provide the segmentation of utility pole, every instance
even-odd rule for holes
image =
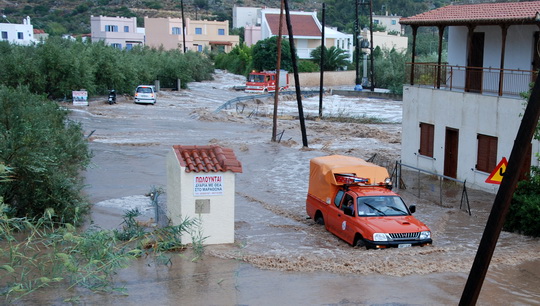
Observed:
[[[187,48],[186,47],[185,33],[187,28],[185,23],[184,12],[183,0],[181,0],[181,8],[182,22],[182,26],[183,44],[183,53],[186,53]]]
[[[355,72],[356,70],[355,79],[355,84],[357,87],[360,83],[361,85],[359,74],[359,55],[360,51],[359,44],[359,5],[358,1],[360,0],[355,0],[355,17],[356,17],[354,25],[354,32],[355,54]]]
[[[459,304],[461,306],[475,305],[477,301],[495,249],[497,241],[504,224],[510,206],[511,200],[519,179],[519,175],[527,155],[527,150],[533,137],[540,115],[540,78],[537,78],[530,97],[525,111],[508,161],[508,165],[504,174],[498,191],[482,237]]]
[[[280,81],[281,57],[281,47],[282,35],[283,13],[283,0],[281,0],[280,10],[279,27],[277,41],[277,53],[276,76],[276,86],[274,94],[274,104],[273,121],[272,138],[272,142],[276,142],[277,130],[277,124],[278,102]]]
[[[295,86],[298,108],[299,117],[302,136],[303,147],[308,147],[308,144],[303,112],[302,99],[299,79],[297,62],[293,35],[289,9],[288,0],[283,0],[285,8],[286,14],[287,27],[289,38],[291,57],[294,72]]]
[[[324,67],[325,45],[325,3],[323,3],[322,6],[322,29],[321,46],[320,67],[320,79],[319,100],[319,118],[322,118],[323,98],[323,93],[324,71]]]

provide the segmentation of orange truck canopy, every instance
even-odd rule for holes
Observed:
[[[336,174],[349,175],[369,179],[368,184],[374,185],[379,183],[383,184],[386,178],[390,178],[386,168],[367,162],[363,159],[347,156],[335,155],[312,158],[310,164],[310,173],[308,193],[329,204],[338,186],[345,184],[338,182],[335,177]]]

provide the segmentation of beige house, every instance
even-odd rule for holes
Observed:
[[[146,33],[146,45],[156,48],[164,48],[165,50],[182,49],[184,38],[186,47],[189,50],[201,52],[207,48],[212,51],[217,51],[228,52],[239,43],[239,36],[235,35],[229,35],[229,21],[223,21],[193,20],[186,18],[186,30],[185,37],[183,33],[182,19],[178,18],[153,18],[145,17],[144,21]]]
[[[130,50],[137,45],[144,45],[145,35],[143,28],[137,28],[137,22],[136,17],[129,18],[125,17],[91,16],[90,22],[91,24],[91,30],[92,42],[105,41],[106,44],[117,48]]]

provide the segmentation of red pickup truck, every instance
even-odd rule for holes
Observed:
[[[386,168],[370,163],[358,158],[336,155],[313,158],[310,162],[310,171],[309,186],[306,204],[306,210],[309,217],[319,224],[325,225],[326,229],[351,245],[372,248],[405,247],[430,245],[432,242],[430,229],[423,223],[412,216],[416,209],[414,205],[407,207],[399,195],[391,191],[391,182]]]

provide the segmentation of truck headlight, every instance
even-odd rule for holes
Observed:
[[[429,239],[431,238],[431,234],[430,231],[422,231],[420,234],[420,235],[419,239],[423,240],[425,239]]]
[[[384,233],[374,233],[373,236],[373,241],[388,241],[388,238],[386,234]]]

